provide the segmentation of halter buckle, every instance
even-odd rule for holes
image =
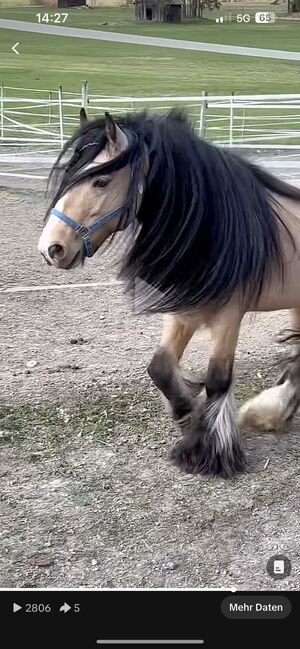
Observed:
[[[76,227],[76,233],[81,234],[83,238],[87,236],[89,233],[89,228],[86,227],[82,225],[78,225],[78,227]]]

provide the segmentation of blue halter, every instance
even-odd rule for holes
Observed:
[[[71,218],[56,209],[51,209],[51,214],[55,216],[67,225],[74,231],[82,237],[84,245],[85,253],[86,257],[92,257],[95,253],[94,247],[90,237],[93,233],[99,230],[107,223],[114,219],[121,218],[127,212],[127,207],[123,206],[112,212],[102,217],[92,225],[88,227],[79,224]],[[130,219],[130,215],[127,214],[127,217],[122,225],[119,229],[124,230],[129,225]],[[144,182],[142,178],[138,186],[138,193],[143,194],[144,190]],[[125,131],[129,143],[132,141],[133,134]]]
[[[124,214],[126,208],[122,207],[109,214],[100,218],[97,222],[92,225],[88,227],[79,224],[71,218],[56,209],[52,209],[51,214],[55,216],[67,225],[73,229],[77,234],[81,235],[84,245],[86,257],[92,257],[95,252],[90,236],[95,232],[99,230],[107,223],[112,220],[117,218],[121,218]],[[127,220],[123,225],[122,229],[126,228],[128,224]]]

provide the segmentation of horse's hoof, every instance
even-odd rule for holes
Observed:
[[[170,455],[172,462],[184,472],[195,475],[200,474],[204,476],[219,477],[230,479],[246,471],[246,461],[243,452],[238,443],[228,454],[224,448],[222,453],[216,451],[207,439],[204,444],[202,439],[194,439],[186,437],[180,440],[173,448]]]
[[[183,471],[187,473],[193,474],[197,473],[197,454],[195,454],[195,449],[190,445],[186,439],[180,439],[171,451],[170,457],[173,463],[177,466]]]
[[[293,386],[288,380],[284,383],[268,389],[260,393],[242,405],[239,411],[237,420],[239,427],[253,430],[257,430],[267,432],[282,432],[287,422],[293,414],[295,395],[295,391]]]

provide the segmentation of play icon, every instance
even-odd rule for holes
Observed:
[[[13,603],[13,613],[17,612],[22,609],[22,606],[18,605],[17,603]]]

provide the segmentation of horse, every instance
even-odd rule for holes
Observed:
[[[108,112],[101,118],[90,121],[82,108],[79,129],[66,143],[49,175],[49,190],[53,193],[37,248],[48,263],[57,268],[68,270],[82,264],[99,250],[105,241],[126,235],[126,244],[122,249],[119,276],[124,282],[126,292],[139,303],[141,312],[164,314],[161,340],[148,367],[148,373],[163,397],[181,434],[171,453],[171,458],[177,466],[188,473],[231,478],[249,469],[240,434],[242,428],[280,431],[298,410],[300,398],[300,190],[233,152],[199,138],[184,112],[174,109],[162,116],[145,112],[118,117],[116,121]],[[233,368],[241,321],[247,312],[291,309],[292,324],[284,338],[293,347],[277,384],[245,403],[237,416],[235,409]],[[212,352],[205,377],[184,370],[180,363],[184,352],[195,331],[208,326],[212,337]]]

